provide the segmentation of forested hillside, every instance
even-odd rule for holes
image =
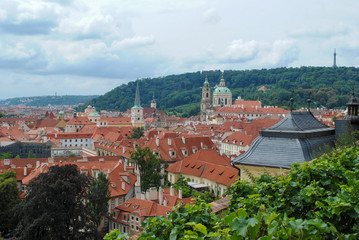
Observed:
[[[27,97],[15,98],[11,98],[4,100],[0,100],[0,105],[9,106],[21,105],[30,106],[38,106],[42,107],[50,105],[55,106],[66,105],[70,105],[74,106],[75,105],[82,104],[85,102],[89,101],[94,98],[98,97],[98,95],[90,95],[86,96],[78,95],[67,95],[63,96],[45,96]]]
[[[228,87],[232,91],[234,99],[240,96],[247,100],[255,100],[260,99],[264,105],[270,105],[288,108],[291,95],[291,90],[294,90],[294,107],[297,108],[306,106],[308,97],[311,98],[313,107],[320,107],[333,108],[344,107],[351,92],[351,88],[359,89],[359,68],[349,67],[341,67],[337,68],[327,67],[302,67],[298,68],[283,68],[239,71],[235,70],[224,71],[224,78]],[[183,116],[188,116],[198,114],[200,105],[201,95],[201,87],[207,74],[209,82],[212,88],[219,83],[221,77],[221,73],[218,69],[217,71],[207,71],[191,73],[155,78],[140,79],[140,84],[141,106],[149,106],[154,93],[158,108],[170,112],[176,113]],[[104,95],[94,99],[82,106],[80,110],[89,104],[93,105],[98,109],[125,111],[133,106],[136,86],[135,81],[122,85],[112,90]],[[260,86],[265,86],[269,89],[267,92],[257,91]]]

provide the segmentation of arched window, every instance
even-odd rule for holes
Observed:
[[[208,91],[206,94],[206,98],[210,97],[208,95]]]

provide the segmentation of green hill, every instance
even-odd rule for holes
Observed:
[[[4,100],[0,100],[0,105],[9,106],[23,105],[28,106],[33,106],[42,107],[51,105],[54,106],[62,106],[66,105],[75,106],[89,101],[99,96],[97,95],[91,95],[87,96],[77,95],[67,95],[63,96],[39,96],[29,97],[11,98]]]
[[[299,68],[284,68],[253,70],[242,70],[244,71],[232,70],[224,71],[224,77],[226,84],[231,90],[233,94],[233,98],[240,96],[244,99],[249,100],[255,100],[260,99],[264,105],[278,106],[288,108],[291,95],[291,90],[294,90],[294,108],[307,107],[307,99],[311,98],[313,107],[339,108],[344,107],[351,93],[351,88],[359,89],[359,68],[349,67],[341,67],[337,68],[327,67],[301,67]],[[207,74],[211,88],[218,84],[222,73],[218,70],[216,71],[207,71],[153,78],[140,79],[140,84],[141,106],[149,106],[154,93],[158,108],[170,112],[176,113],[183,116],[187,116],[199,114],[201,95],[201,87]],[[125,111],[133,106],[136,86],[136,82],[129,82],[128,84],[124,84],[97,98],[93,99],[82,106],[78,110],[83,110],[85,106],[89,104],[93,105],[98,109]],[[258,91],[258,88],[264,85],[269,89],[267,92]]]

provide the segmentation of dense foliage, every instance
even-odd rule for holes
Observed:
[[[288,107],[291,94],[291,90],[295,90],[294,97],[294,108],[306,107],[308,97],[312,98],[312,107],[319,107],[323,106],[328,108],[343,107],[346,103],[351,92],[351,88],[359,89],[359,68],[349,67],[341,67],[337,68],[325,67],[301,67],[299,68],[284,68],[253,70],[236,71],[234,70],[224,71],[224,78],[227,85],[233,93],[233,98],[240,96],[244,99],[249,100],[255,100],[259,99],[266,105]],[[207,75],[211,88],[220,83],[221,71],[204,71],[202,72],[188,73],[177,75],[172,75],[164,77],[141,79],[140,84],[141,106],[150,106],[150,102],[154,92],[158,108],[171,113],[178,113],[186,116],[198,114],[200,109],[201,89],[205,78]],[[103,95],[90,101],[78,109],[83,110],[87,104],[95,105],[99,109],[124,111],[131,108],[134,102],[136,87],[135,81],[122,85]],[[257,91],[260,86],[265,86],[269,89],[267,92]]]
[[[253,183],[238,181],[226,192],[231,195],[231,200],[227,215],[223,218],[218,218],[210,212],[209,206],[199,202],[194,206],[185,206],[172,213],[166,218],[162,217],[150,218],[144,223],[144,232],[138,239],[251,239],[357,239],[359,230],[359,147],[353,146],[334,151],[308,163],[300,164],[294,164],[289,174],[285,176],[275,177],[265,174],[258,178],[253,178]],[[196,215],[201,211],[203,215]]]
[[[16,173],[12,171],[7,171],[3,173],[0,172],[0,232],[6,233],[13,228],[13,208],[17,203],[19,194],[17,186]]]
[[[0,105],[10,106],[11,105],[15,105],[38,106],[42,107],[46,106],[51,105],[55,106],[72,105],[72,106],[84,103],[90,100],[99,96],[95,95],[84,96],[78,95],[66,95],[64,96],[46,96],[30,97],[12,98],[4,100],[0,100]]]
[[[163,175],[161,173],[161,164],[164,164],[164,160],[159,157],[152,151],[151,151],[149,147],[137,147],[135,151],[131,153],[131,158],[135,161],[138,166],[140,174],[141,190],[144,191],[152,187],[156,187],[157,188],[161,186],[161,179],[163,179]]]
[[[203,192],[197,191],[190,187],[188,184],[189,179],[185,179],[181,174],[180,176],[177,180],[173,185],[178,193],[179,189],[182,189],[182,197],[185,198],[194,197],[202,200],[207,203],[209,203],[219,199],[218,197],[208,191]]]
[[[132,135],[128,138],[133,139],[139,139],[143,136],[144,132],[144,128],[142,127],[138,127],[131,129],[134,131],[130,134]]]
[[[35,239],[93,239],[97,234],[97,220],[102,210],[101,203],[105,200],[96,198],[104,195],[97,195],[99,191],[95,190],[96,184],[91,184],[92,188],[88,189],[90,183],[92,182],[90,177],[79,173],[76,165],[65,165],[63,166],[54,166],[50,167],[48,172],[42,173],[36,178],[32,180],[26,188],[26,194],[25,198],[19,205],[17,209],[17,214],[19,221],[16,230],[17,239],[24,239],[28,240]],[[101,192],[107,194],[106,189]]]

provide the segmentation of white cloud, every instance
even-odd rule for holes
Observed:
[[[255,40],[248,41],[240,40],[233,40],[232,42],[227,48],[226,52],[225,57],[228,61],[239,62],[251,60],[255,58],[259,50],[259,43]]]
[[[154,37],[152,36],[137,36],[132,38],[128,38],[118,41],[114,41],[112,44],[111,48],[114,50],[119,50],[131,47],[140,47],[152,45],[155,41]]]
[[[221,20],[221,18],[217,10],[213,8],[206,10],[203,15],[204,15],[204,18],[205,22],[212,24],[216,24],[220,22]]]

